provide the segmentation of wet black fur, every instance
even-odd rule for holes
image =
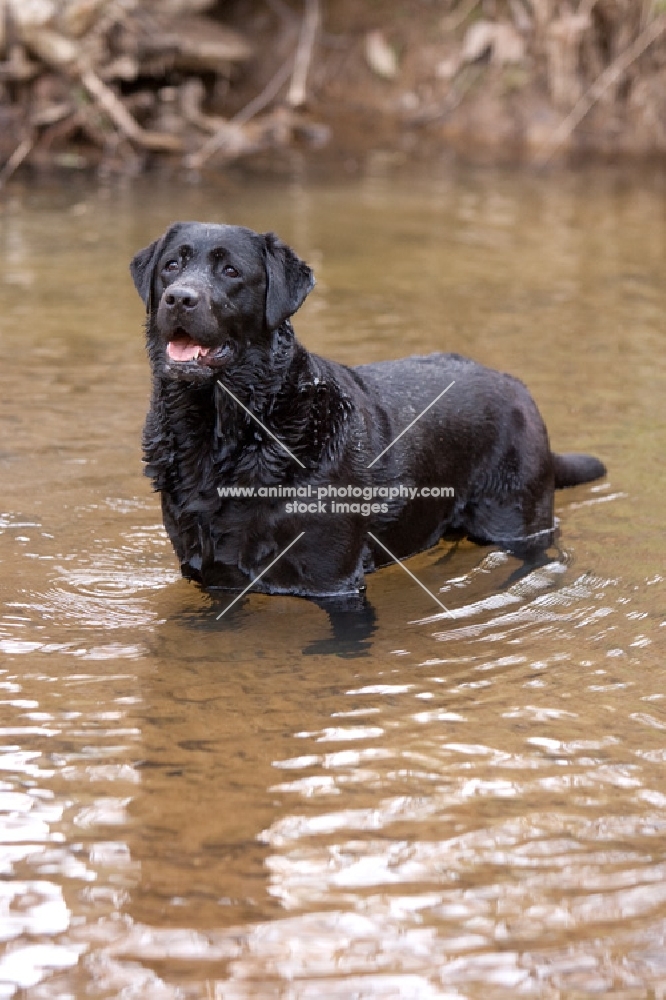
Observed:
[[[370,531],[399,559],[427,548],[443,537],[464,535],[483,543],[494,542],[522,555],[545,548],[553,541],[553,489],[589,481],[606,473],[602,463],[588,455],[553,455],[537,407],[522,382],[454,354],[436,354],[350,368],[308,352],[296,339],[290,320],[315,283],[310,268],[273,234],[258,234],[241,227],[177,223],[131,261],[132,278],[147,308],[147,343],[152,372],[152,396],[143,436],[146,470],[161,497],[164,523],[185,576],[207,586],[241,591],[302,532],[306,533],[253,588],[266,592],[321,597],[359,592],[365,575],[391,558],[367,536]],[[289,514],[284,508],[289,499],[219,499],[218,486],[310,485],[315,493],[317,485],[453,486],[453,499],[394,499],[384,513],[331,514],[329,498],[326,513]],[[209,360],[171,361],[165,353],[169,340],[185,335],[218,353]],[[369,470],[368,465],[452,380],[456,384]],[[304,465],[302,469],[217,383],[226,386]],[[338,502],[387,503],[378,497],[370,501],[349,498]]]

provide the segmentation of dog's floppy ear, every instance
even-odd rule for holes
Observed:
[[[270,330],[276,329],[289,317],[295,313],[314,286],[315,280],[312,270],[294,251],[273,233],[264,233],[263,237],[265,244],[265,262],[267,278],[267,287],[265,311],[266,326]]]
[[[161,237],[135,255],[130,264],[130,272],[135,286],[148,311],[151,311],[151,295],[153,274],[156,262],[161,252],[165,237]]]
[[[151,312],[152,284],[155,267],[166,241],[174,232],[179,224],[174,224],[162,236],[140,251],[135,255],[130,264],[130,272],[135,286],[148,311]]]

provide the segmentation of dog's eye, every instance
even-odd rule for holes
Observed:
[[[163,271],[172,273],[178,270],[180,266],[180,263],[178,259],[171,259],[164,264]]]
[[[239,272],[232,264],[228,264],[224,266],[223,271],[224,275],[233,278],[239,277]]]

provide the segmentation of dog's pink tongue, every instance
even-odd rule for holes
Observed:
[[[207,349],[198,344],[189,337],[184,337],[169,342],[167,346],[167,355],[172,360],[181,362],[195,360],[201,355],[207,354]]]

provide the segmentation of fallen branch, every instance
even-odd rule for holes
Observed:
[[[293,60],[262,93],[230,121],[205,111],[205,98],[218,81],[232,82],[234,68],[250,59],[254,49],[244,35],[205,13],[216,5],[213,0],[63,0],[0,0],[0,100],[12,104],[11,113],[2,116],[2,126],[8,133],[0,144],[6,164],[0,163],[0,178],[5,182],[28,155],[37,159],[50,144],[68,142],[80,132],[85,140],[105,150],[132,148],[139,156],[149,151],[181,154],[196,147],[196,128],[216,141],[199,152],[202,162],[221,145],[228,157],[242,155],[260,141],[288,142],[291,134],[278,115],[247,130],[243,126],[284,88],[293,69]],[[302,17],[291,10],[286,0],[272,0],[271,6],[284,22],[295,25],[294,34],[303,29]],[[303,0],[309,13],[321,0]],[[31,146],[19,139],[33,135]]]
[[[266,86],[264,90],[228,121],[221,126],[216,133],[201,146],[199,150],[186,157],[185,165],[188,169],[197,170],[201,168],[215,152],[228,143],[230,129],[247,123],[266,106],[272,102],[288,79],[292,71],[292,61],[288,60],[280,68]]]
[[[271,103],[275,98],[291,73],[292,64],[289,59],[279,69],[266,86],[263,91],[232,117],[231,121],[238,124],[245,124]]]
[[[179,137],[145,130],[140,126],[108,86],[91,69],[85,69],[80,76],[81,83],[100,107],[127,138],[147,149],[165,150],[176,152],[182,150],[182,142]]]
[[[0,80],[15,82],[26,82],[31,80],[39,74],[40,69],[39,64],[29,59],[26,54],[25,49],[20,45],[13,45],[10,50],[8,59],[0,62]],[[0,16],[2,16],[2,8],[0,3]]]
[[[537,162],[539,166],[545,166],[561,146],[569,137],[594,105],[609,88],[619,81],[629,68],[646,50],[654,42],[666,31],[666,15],[661,15],[649,24],[626,50],[619,55],[601,74],[576,104],[572,110],[552,133],[548,151]]]
[[[15,172],[32,150],[35,142],[34,137],[25,137],[21,142],[7,161],[0,172],[0,189],[4,186],[9,179]]]
[[[306,88],[307,78],[320,17],[320,11],[319,0],[306,0],[306,7],[301,28],[298,45],[294,61],[293,75],[287,97],[287,103],[294,108],[302,107],[306,102],[307,93]]]
[[[202,131],[215,134],[228,123],[220,117],[207,114],[202,110],[205,94],[205,86],[200,79],[193,77],[183,83],[179,89],[179,105],[183,119]]]

